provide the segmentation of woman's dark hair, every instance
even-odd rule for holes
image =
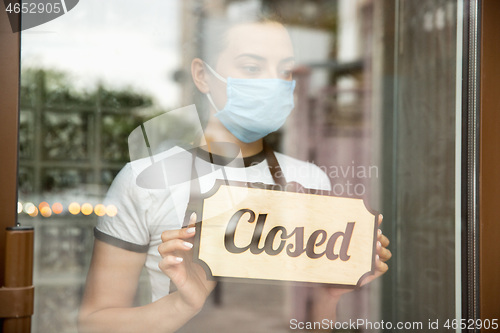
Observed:
[[[199,37],[199,42],[198,57],[202,59],[214,68],[215,68],[217,58],[222,51],[228,46],[228,32],[233,28],[240,25],[256,23],[267,24],[276,24],[283,25],[278,19],[265,16],[260,16],[257,18],[234,21],[226,20],[216,20],[208,21],[200,33]]]

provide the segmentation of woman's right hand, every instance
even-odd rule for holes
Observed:
[[[176,286],[179,293],[180,299],[186,306],[195,311],[200,311],[207,297],[214,288],[216,283],[213,281],[207,280],[205,270],[200,266],[192,261],[192,249],[193,245],[192,240],[195,234],[195,229],[194,224],[196,221],[196,215],[194,212],[190,218],[190,227],[177,230],[168,230],[163,232],[161,236],[162,244],[159,245],[158,250],[162,258],[159,264],[159,268],[167,275]]]

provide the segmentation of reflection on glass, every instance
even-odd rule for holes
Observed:
[[[352,320],[426,322],[430,319],[454,318],[455,312],[454,285],[454,224],[455,66],[461,66],[460,59],[456,59],[456,1],[446,0],[420,3],[337,0],[155,1],[140,9],[136,2],[85,0],[64,16],[42,26],[23,32],[19,170],[19,221],[36,227],[36,254],[35,283],[37,290],[33,332],[74,332],[93,243],[93,229],[99,218],[111,218],[120,214],[121,207],[105,201],[107,189],[125,164],[150,156],[144,144],[134,148],[127,139],[145,124],[149,131],[161,124],[154,117],[195,103],[203,127],[208,120],[202,113],[211,106],[206,97],[198,92],[191,78],[191,60],[210,53],[221,44],[217,32],[222,22],[242,20],[250,16],[276,12],[286,27],[294,45],[295,63],[287,69],[296,81],[294,109],[282,128],[266,137],[266,142],[284,155],[316,164],[331,183],[331,189],[336,195],[364,198],[368,206],[384,213],[383,231],[389,236],[394,257],[389,263],[389,272],[381,280],[343,296],[334,314],[335,305],[322,287],[291,287],[287,285],[261,285],[258,289],[244,284],[223,283],[212,293],[202,312],[182,330],[230,332],[237,326],[244,332],[266,331],[289,332],[291,318],[301,322],[312,322],[336,317],[337,323]],[[151,302],[149,278],[143,273],[134,305]],[[160,133],[196,133],[180,120],[167,122],[170,127],[155,129]],[[149,146],[158,148],[152,155],[169,149],[162,135]],[[222,109],[222,103],[214,95],[214,103]],[[369,329],[368,323],[364,323],[359,331]],[[215,67],[208,56],[206,62]]]

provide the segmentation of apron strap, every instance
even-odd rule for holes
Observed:
[[[272,148],[265,142],[264,141],[263,147],[270,172],[275,183],[276,184],[281,185],[284,189],[284,185],[285,187],[287,183],[284,173],[282,171],[278,161]]]
[[[195,164],[197,154],[193,152],[192,169],[189,199],[183,224],[183,228],[188,226],[191,215],[194,211],[197,215],[197,222],[201,221],[202,208],[201,191],[200,183],[197,174]],[[275,183],[285,188],[288,184],[273,150],[265,141],[263,144],[263,148],[271,175]]]
[[[271,174],[275,183],[281,187],[283,191],[288,191],[297,192],[304,189],[302,185],[294,181],[289,183],[287,181],[273,150],[265,141],[264,143],[264,149],[266,156],[266,158],[269,168]]]

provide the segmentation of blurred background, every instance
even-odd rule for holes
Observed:
[[[337,322],[360,318],[372,321],[411,322],[453,318],[461,310],[456,288],[455,195],[456,100],[461,100],[456,88],[457,66],[461,66],[461,44],[457,42],[457,12],[461,2],[452,0],[300,0],[150,0],[146,4],[128,0],[112,1],[84,0],[65,15],[51,22],[22,32],[22,56],[18,222],[35,227],[35,311],[32,332],[76,332],[76,319],[92,251],[93,232],[98,216],[116,214],[116,207],[102,205],[103,199],[114,177],[129,160],[127,137],[137,126],[161,113],[195,103],[199,109],[205,106],[196,99],[188,68],[192,59],[202,53],[205,46],[199,39],[199,32],[207,29],[218,19],[238,20],[254,13],[278,12],[287,26],[296,49],[297,65],[295,72],[297,104],[285,127],[266,138],[279,152],[320,165],[330,178],[335,194],[365,198],[367,206],[384,213],[383,231],[391,240],[392,257],[389,271],[382,279],[344,296],[337,310]],[[224,283],[214,293],[201,314],[181,331],[190,332],[251,332],[289,332],[289,319],[320,320],[334,315],[321,287],[300,288],[282,284],[265,284],[256,292],[244,284]],[[149,303],[150,295],[147,276],[143,275],[137,296],[137,304]]]

